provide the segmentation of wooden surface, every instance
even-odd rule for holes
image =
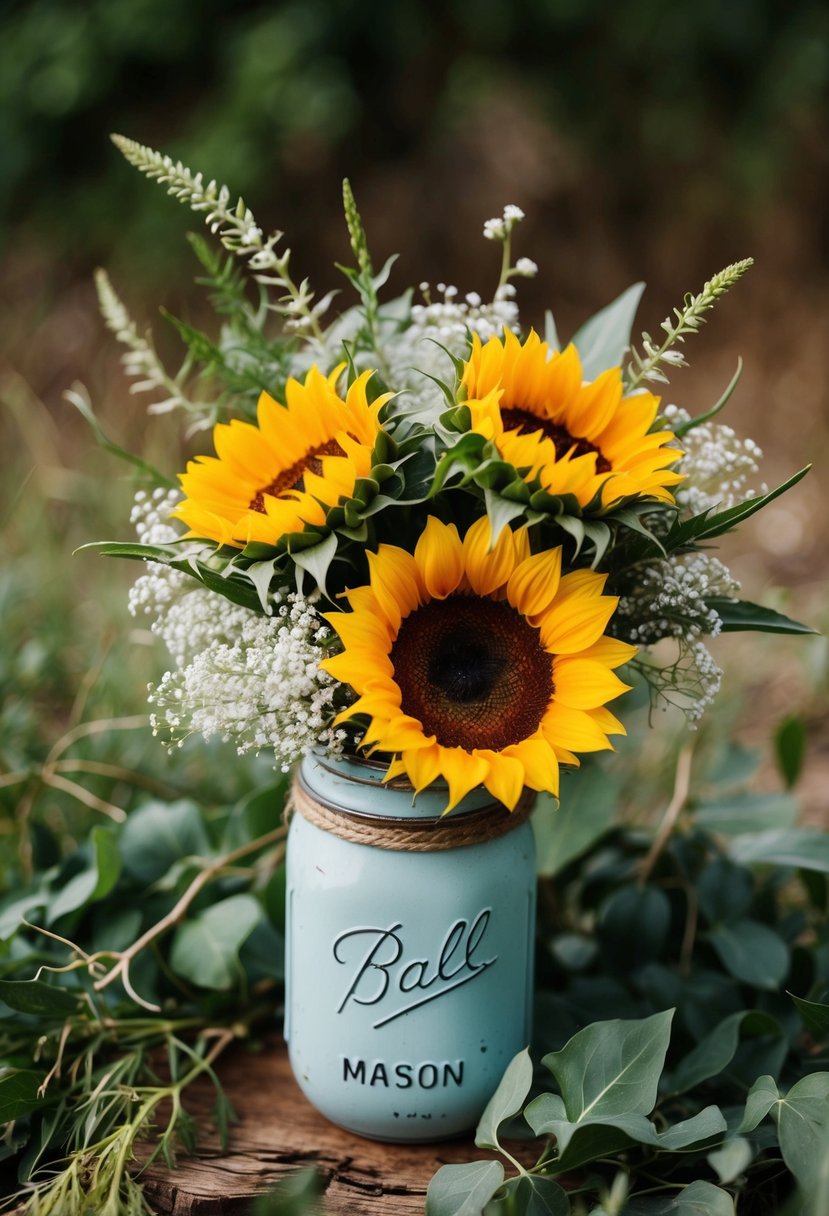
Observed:
[[[290,1172],[313,1163],[320,1172],[325,1190],[325,1211],[346,1216],[405,1216],[410,1213],[423,1214],[428,1181],[442,1164],[469,1161],[492,1156],[475,1148],[471,1138],[430,1145],[382,1145],[339,1129],[315,1111],[293,1081],[284,1045],[273,1043],[259,1055],[237,1050],[220,1062],[220,1077],[240,1120],[231,1130],[230,1151],[223,1156],[210,1119],[215,1095],[210,1086],[195,1085],[186,1095],[185,1104],[202,1131],[196,1156],[181,1157],[174,1172],[155,1164],[142,1176],[148,1201],[156,1212],[178,1216],[244,1216],[256,1195]],[[521,1157],[514,1144],[510,1151]]]

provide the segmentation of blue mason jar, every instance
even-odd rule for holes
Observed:
[[[482,789],[474,791],[445,818],[446,788],[436,783],[413,800],[411,788],[397,781],[383,786],[384,764],[311,755],[304,760],[295,782],[287,861],[286,1039],[294,1075],[305,1095],[328,1119],[360,1135],[386,1141],[429,1141],[450,1137],[474,1127],[511,1058],[530,1041],[535,911],[535,852],[526,804],[511,814]]]

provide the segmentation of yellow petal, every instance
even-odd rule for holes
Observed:
[[[449,786],[449,801],[444,813],[450,812],[466,794],[482,783],[487,775],[489,766],[486,761],[465,751],[459,747],[440,747],[440,771],[446,779]]]
[[[559,779],[559,767],[555,752],[543,736],[539,735],[501,749],[503,756],[513,758],[520,762],[524,771],[524,784],[535,791],[547,791],[558,797]]]
[[[602,635],[618,603],[617,597],[596,596],[581,599],[574,597],[563,602],[557,601],[545,615],[537,622],[543,646],[551,653],[573,655],[595,644]]]
[[[548,742],[557,750],[561,748],[574,752],[588,752],[610,749],[611,745],[600,727],[586,711],[570,708],[555,702],[547,709],[541,724],[541,729]]]
[[[511,811],[515,809],[524,787],[524,766],[516,759],[491,750],[476,749],[474,755],[488,762],[489,771],[482,781],[492,796],[502,803]]]
[[[585,659],[594,659],[604,664],[611,669],[619,667],[630,661],[638,652],[637,647],[608,636],[603,636],[596,642],[579,653],[579,657]]]
[[[605,666],[597,661],[565,658],[555,660],[553,664],[553,677],[556,702],[574,709],[594,709],[617,697],[630,688]]]
[[[378,603],[395,632],[399,630],[402,618],[406,617],[422,602],[424,589],[417,564],[413,556],[400,548],[388,545],[380,545],[377,553],[367,553],[372,588]]]
[[[428,747],[406,752],[404,757],[408,774],[416,793],[420,792],[434,781],[440,774],[440,747],[435,744]]]
[[[520,563],[510,577],[507,587],[507,599],[523,616],[534,616],[544,611],[555,597],[559,586],[562,553],[561,548],[557,548],[531,556]]]
[[[515,547],[509,526],[503,527],[493,548],[490,522],[487,516],[482,516],[467,530],[463,543],[463,553],[467,579],[473,591],[480,596],[488,596],[506,584],[516,564]]]
[[[430,598],[443,600],[457,589],[463,576],[463,550],[455,524],[445,524],[431,515],[416,545],[414,557],[421,573],[424,586]]]

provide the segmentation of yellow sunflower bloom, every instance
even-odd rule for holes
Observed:
[[[405,772],[418,792],[440,776],[449,784],[448,810],[480,783],[512,811],[524,787],[558,794],[559,762],[578,764],[575,754],[610,748],[609,735],[626,733],[605,704],[628,689],[613,672],[636,653],[635,648],[603,634],[618,599],[602,594],[606,577],[587,570],[561,574],[561,548],[531,555],[526,530],[502,530],[494,547],[487,517],[475,521],[462,540],[455,527],[430,516],[413,554],[386,544],[369,556],[370,582],[346,593],[351,611],[326,614],[345,647],[343,653],[324,660],[321,667],[356,691],[359,699],[339,716],[338,722],[361,714],[371,719],[362,743],[394,756],[388,776]]]
[[[366,393],[369,371],[354,381],[343,400],[334,387],[345,366],[341,365],[326,377],[313,366],[302,383],[292,378],[287,382],[285,406],[263,392],[257,406],[257,425],[238,420],[216,425],[213,436],[216,456],[198,456],[179,478],[186,497],[174,512],[190,529],[189,534],[239,548],[254,540],[273,545],[283,536],[324,522],[327,510],[352,493],[357,480],[370,474],[372,449],[381,426],[377,415],[392,394],[382,395],[369,405]]]
[[[527,469],[526,480],[538,477],[543,487],[552,495],[573,494],[584,507],[600,494],[603,509],[632,495],[674,502],[670,488],[683,479],[672,467],[683,453],[667,445],[675,438],[671,431],[650,432],[659,408],[659,399],[647,391],[624,397],[620,367],[609,369],[591,383],[583,383],[581,363],[574,345],[557,354],[532,331],[523,345],[513,333],[507,330],[503,341],[492,338],[484,344],[474,335],[471,355],[461,380],[466,389],[473,430],[491,439],[502,458],[517,467]]]

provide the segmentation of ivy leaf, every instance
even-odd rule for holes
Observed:
[[[602,372],[608,369],[621,366],[625,353],[629,349],[632,326],[645,285],[642,281],[633,284],[581,326],[572,339],[580,355],[584,379],[593,381]]]
[[[817,1072],[806,1076],[796,1083],[780,1101],[776,1113],[781,1153],[786,1164],[808,1197],[815,1190],[822,1164],[829,1153],[829,1072]]]
[[[478,1124],[475,1139],[476,1147],[496,1149],[499,1147],[497,1133],[499,1125],[520,1111],[532,1084],[533,1069],[528,1050],[524,1049],[513,1057],[504,1074],[496,1090],[485,1109]]]
[[[481,1161],[467,1164],[442,1166],[429,1182],[426,1199],[426,1216],[481,1216],[486,1205],[504,1181],[504,1168],[500,1161]]]
[[[625,1207],[625,1216],[734,1216],[735,1210],[733,1200],[729,1193],[706,1181],[698,1180],[686,1186],[677,1194],[631,1199]]]
[[[177,974],[203,988],[226,991],[232,987],[239,974],[239,950],[263,915],[262,907],[252,895],[238,894],[222,900],[206,908],[202,913],[180,925],[174,937],[171,952],[171,965]]]
[[[545,1056],[543,1062],[558,1082],[568,1118],[571,1122],[632,1113],[648,1114],[656,1104],[657,1089],[668,1047],[673,1009],[639,1020],[613,1020],[594,1023],[580,1031],[559,1051]]]
[[[754,1156],[754,1149],[750,1141],[743,1137],[737,1136],[727,1142],[719,1149],[707,1155],[708,1162],[716,1173],[720,1182],[726,1184],[733,1182],[748,1168]]]
[[[570,1203],[567,1193],[554,1179],[537,1175],[525,1174],[517,1179],[512,1189],[515,1201],[515,1212],[521,1216],[567,1216],[570,1212]]]
[[[616,889],[602,904],[599,910],[597,931],[606,965],[611,972],[628,974],[639,969],[660,955],[668,936],[671,918],[670,901],[664,891],[654,886],[640,887],[634,883]]]
[[[723,965],[729,973],[742,982],[767,991],[776,991],[785,978],[789,968],[789,949],[785,942],[775,931],[755,920],[745,918],[715,926],[707,935],[707,939],[718,955]]]

